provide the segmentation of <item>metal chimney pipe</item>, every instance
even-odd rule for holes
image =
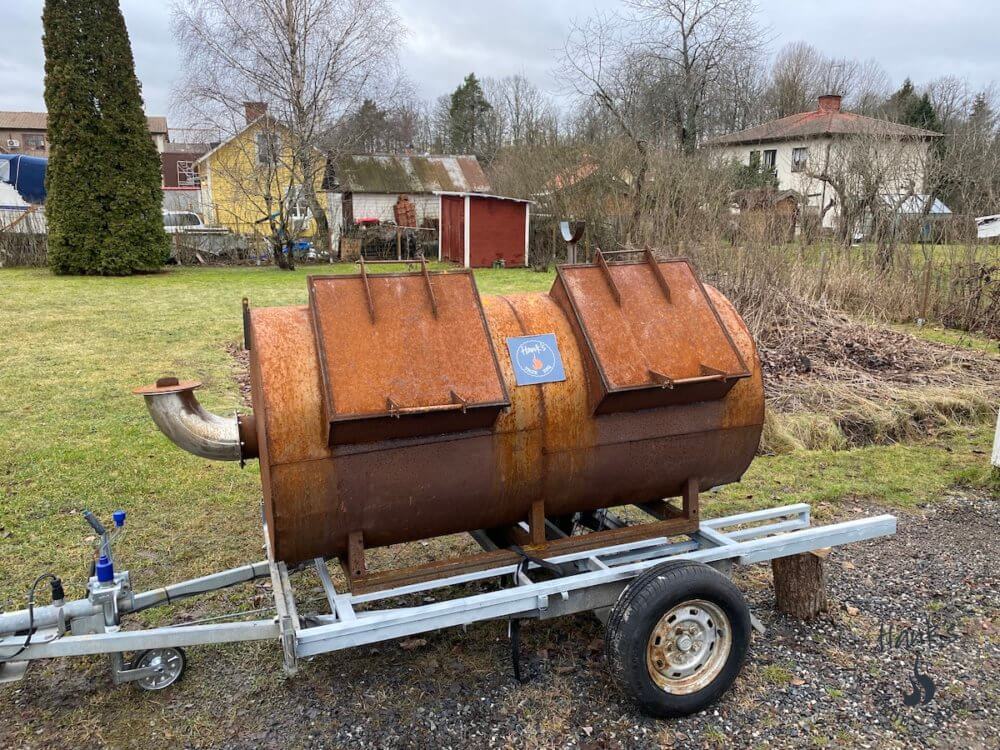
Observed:
[[[165,377],[157,380],[155,384],[135,389],[133,393],[143,396],[150,414],[160,430],[178,446],[195,455],[208,459],[224,461],[244,461],[258,456],[254,415],[235,415],[231,417],[223,417],[209,412],[202,407],[193,392],[202,385],[197,381],[180,381],[174,377]]]

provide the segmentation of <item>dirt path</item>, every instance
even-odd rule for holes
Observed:
[[[505,625],[497,623],[427,635],[425,643],[387,644],[304,661],[299,677],[281,680],[277,648],[269,644],[192,650],[186,679],[164,694],[142,694],[129,687],[111,688],[102,660],[63,661],[32,670],[27,680],[0,694],[0,747],[79,747],[81,743],[118,747],[410,747],[417,748],[514,747],[648,748],[659,747],[874,747],[997,747],[1000,743],[1000,581],[995,544],[1000,526],[1000,503],[994,498],[954,495],[921,514],[901,516],[897,537],[836,550],[829,561],[830,614],[817,622],[803,625],[775,613],[771,604],[769,567],[757,566],[738,574],[738,581],[769,632],[755,637],[750,659],[734,689],[713,709],[681,721],[657,722],[639,715],[610,682],[605,669],[601,626],[588,615],[525,625],[521,636],[530,683],[519,687],[512,682]],[[929,698],[926,688],[915,694],[911,682],[917,649],[922,653],[918,670],[935,684],[931,700],[910,708],[903,695]],[[846,506],[841,514],[853,518],[879,509]]]

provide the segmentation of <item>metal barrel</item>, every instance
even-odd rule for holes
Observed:
[[[252,392],[267,525],[276,558],[290,562],[345,554],[352,534],[370,548],[453,533],[513,524],[527,519],[534,503],[542,500],[547,517],[678,496],[690,478],[703,490],[739,480],[755,454],[763,425],[764,399],[760,365],[751,335],[731,304],[717,291],[701,284],[686,261],[656,261],[649,253],[640,263],[598,263],[561,267],[551,292],[480,298],[470,272],[367,274],[310,277],[308,306],[251,309],[248,322]]]

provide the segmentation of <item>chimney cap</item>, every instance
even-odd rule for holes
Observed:
[[[837,112],[841,111],[841,106],[842,96],[838,94],[827,94],[818,96],[818,103],[819,111],[832,112]]]

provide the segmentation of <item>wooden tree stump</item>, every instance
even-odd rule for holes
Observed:
[[[828,550],[812,552],[772,559],[772,568],[777,607],[779,611],[792,616],[807,620],[815,618],[819,613],[827,610],[828,606],[825,587],[824,559]]]

